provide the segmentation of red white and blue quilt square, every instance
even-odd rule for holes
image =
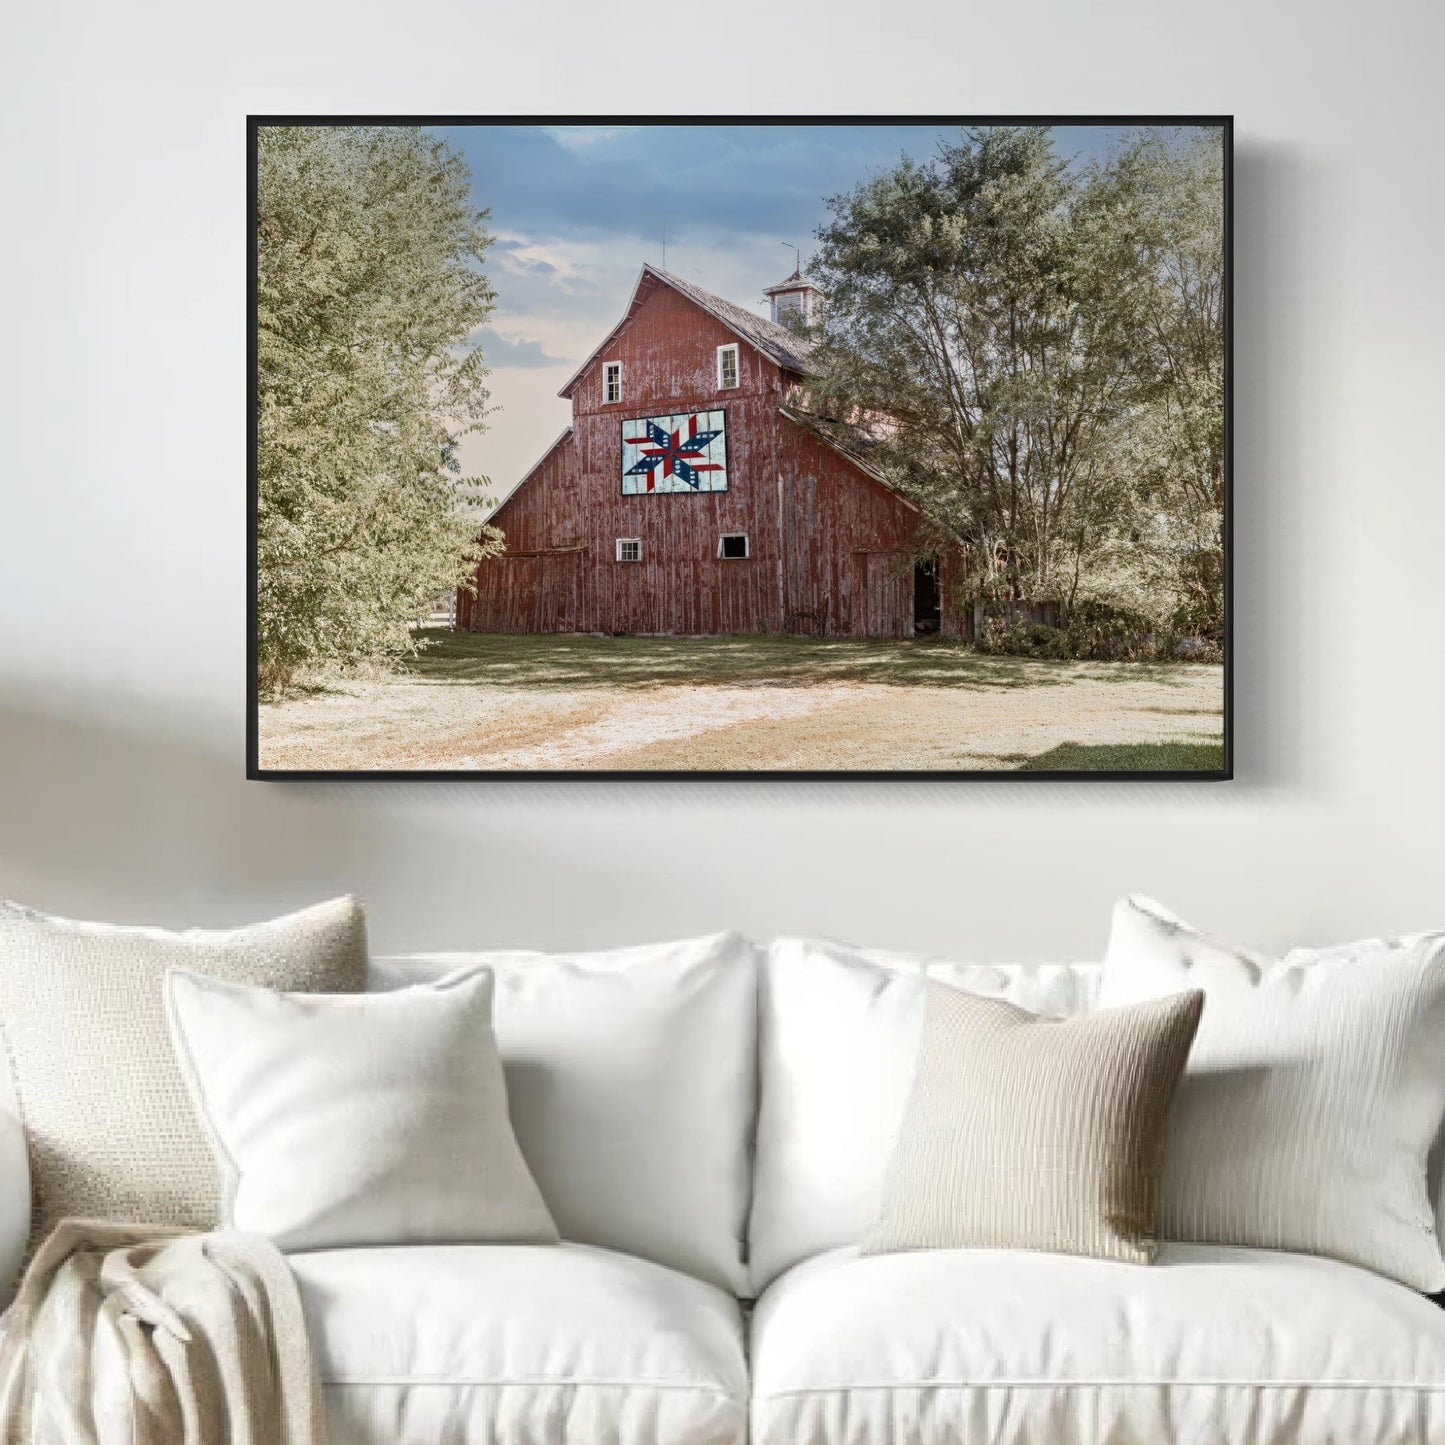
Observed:
[[[714,410],[623,421],[622,426],[622,494],[716,492],[728,490],[725,412]]]

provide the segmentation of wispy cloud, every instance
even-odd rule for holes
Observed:
[[[641,127],[556,127],[551,126],[541,128],[565,148],[578,155],[585,156],[619,137],[635,131]]]
[[[565,363],[566,358],[550,356],[544,351],[541,341],[523,337],[505,337],[490,327],[482,327],[472,338],[481,345],[483,360],[491,368],[507,367],[524,368],[548,367]]]

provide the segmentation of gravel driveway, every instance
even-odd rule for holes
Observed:
[[[859,653],[834,650],[816,668],[738,667],[718,668],[716,652],[695,656],[669,639],[667,649],[646,650],[647,639],[628,639],[644,647],[627,652],[628,681],[612,685],[599,680],[596,658],[553,649],[545,673],[527,672],[494,654],[475,672],[445,656],[396,677],[342,683],[260,708],[260,764],[267,769],[524,770],[894,770],[1017,769],[1058,748],[1217,743],[1222,731],[1222,671],[1218,666],[1062,663],[974,658],[954,653],[915,654],[901,675],[892,657],[872,646],[870,667],[858,665]],[[706,663],[706,680],[667,681]]]

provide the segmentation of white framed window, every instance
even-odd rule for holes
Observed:
[[[719,541],[718,558],[726,560],[746,560],[750,557],[748,534],[723,534]]]
[[[733,389],[739,386],[739,360],[737,343],[717,347],[717,382],[719,389]]]
[[[603,403],[616,403],[622,400],[622,365],[620,361],[604,363],[603,372]]]
[[[641,556],[641,540],[637,538],[617,538],[616,543],[616,561],[633,563],[640,562]]]

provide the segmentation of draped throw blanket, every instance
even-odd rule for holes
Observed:
[[[205,1233],[66,1219],[57,1226],[32,1259],[13,1306],[0,1323],[0,1445],[325,1445],[320,1396],[295,1279],[274,1245],[260,1236],[228,1231]]]

